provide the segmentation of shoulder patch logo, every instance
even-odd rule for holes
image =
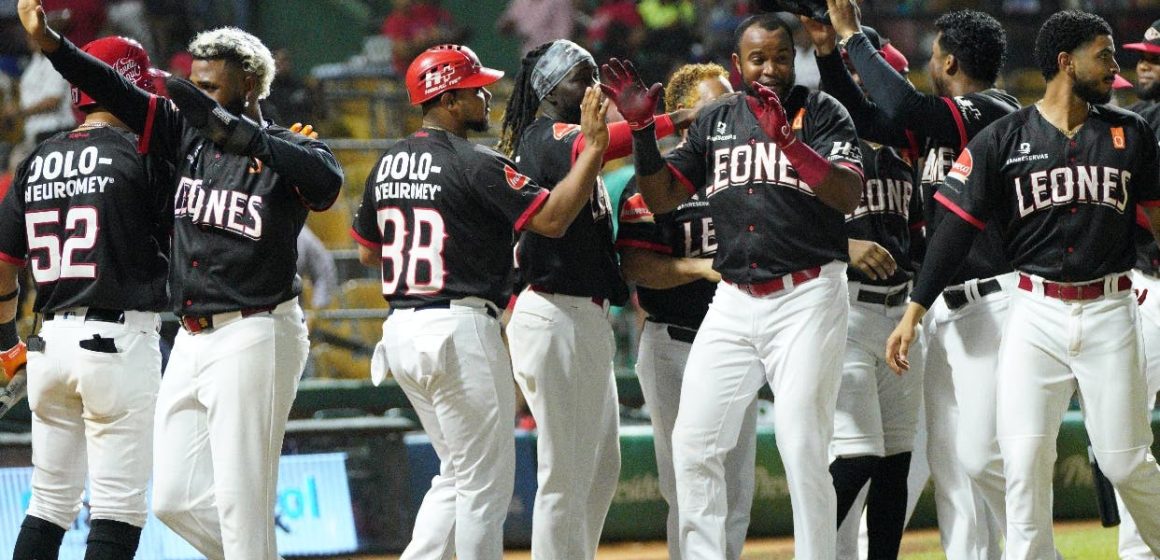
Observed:
[[[580,125],[565,123],[555,123],[553,126],[553,136],[555,140],[561,140],[571,133],[580,129]]]
[[[625,200],[623,207],[620,213],[619,220],[622,223],[654,223],[654,215],[648,207],[640,193],[636,193]]]
[[[1126,139],[1124,133],[1123,127],[1113,127],[1110,129],[1113,147],[1118,150],[1124,150],[1126,147]]]
[[[529,177],[520,173],[510,166],[505,163],[504,168],[505,179],[510,188],[516,190],[520,190],[527,186],[530,181]]]
[[[962,151],[958,158],[952,166],[951,171],[947,174],[947,178],[954,178],[964,183],[971,173],[973,168],[973,157],[968,147]]]

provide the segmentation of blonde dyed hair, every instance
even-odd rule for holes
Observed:
[[[269,95],[275,72],[275,63],[270,50],[255,36],[235,27],[223,27],[198,33],[189,45],[188,50],[194,58],[206,60],[217,59],[231,60],[239,64],[244,71],[255,76],[259,83],[258,98],[263,100]]]
[[[670,78],[664,92],[665,109],[670,112],[674,111],[681,107],[692,107],[697,101],[697,87],[700,82],[711,79],[723,78],[728,81],[729,73],[723,66],[713,63],[682,65]]]

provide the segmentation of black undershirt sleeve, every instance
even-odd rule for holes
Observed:
[[[920,93],[902,76],[891,67],[863,34],[857,34],[849,39],[846,46],[851,62],[866,86],[869,96],[873,98],[887,120],[902,128],[911,130],[920,136],[932,138],[941,142],[957,145],[961,140],[959,126],[948,103],[948,98]]]
[[[333,154],[323,148],[297,144],[276,137],[264,131],[257,137],[252,155],[263,162],[283,177],[292,178],[300,196],[306,201],[312,210],[323,210],[329,207],[337,197],[343,182],[343,171]]]
[[[829,55],[816,57],[817,65],[820,73],[822,89],[840,102],[851,115],[859,136],[864,139],[881,144],[902,148],[911,148],[904,128],[897,125],[872,101],[868,98],[854,81],[840,55],[840,51],[836,50]]]
[[[910,300],[929,310],[934,301],[954,276],[965,261],[962,256],[968,253],[977,235],[982,231],[952,212],[947,212],[939,227],[935,232],[927,248],[925,259]]]

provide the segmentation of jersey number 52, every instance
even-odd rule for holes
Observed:
[[[79,206],[67,210],[63,227],[61,229],[60,210],[49,210],[29,212],[25,215],[27,238],[33,276],[36,282],[40,284],[55,282],[62,279],[96,279],[96,264],[80,262],[77,252],[91,250],[96,244],[98,229],[98,214],[95,207]]]
[[[404,210],[395,206],[378,209],[378,223],[383,242],[381,249],[383,294],[389,296],[399,293],[399,285],[405,269],[406,273],[406,295],[429,295],[438,293],[444,288],[444,277],[446,273],[443,260],[444,241],[447,237],[443,218],[437,211],[427,208],[414,208],[412,222],[409,229]],[[421,269],[427,273],[420,277]],[[410,247],[406,246],[410,236]]]

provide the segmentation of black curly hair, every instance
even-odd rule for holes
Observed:
[[[521,66],[514,79],[513,90],[505,109],[498,147],[500,151],[513,158],[518,149],[523,132],[534,120],[541,101],[531,86],[531,78],[532,72],[539,60],[552,45],[553,41],[540,45],[525,55],[521,62]]]
[[[1034,57],[1045,79],[1049,81],[1059,73],[1058,56],[1061,52],[1071,52],[1099,36],[1113,34],[1111,27],[1104,19],[1097,15],[1076,10],[1066,10],[1054,14],[1045,21],[1039,31],[1035,44]]]
[[[1005,61],[1007,44],[1005,31],[999,22],[988,14],[973,10],[957,10],[942,15],[934,23],[941,33],[938,44],[944,52],[953,55],[961,68],[970,78],[990,84],[995,82]]]
[[[734,52],[741,57],[740,46],[740,42],[745,32],[751,27],[756,26],[767,31],[776,31],[778,28],[784,30],[787,38],[792,41],[793,33],[788,23],[783,19],[774,13],[762,13],[745,18],[735,29],[733,40],[734,48]]]

